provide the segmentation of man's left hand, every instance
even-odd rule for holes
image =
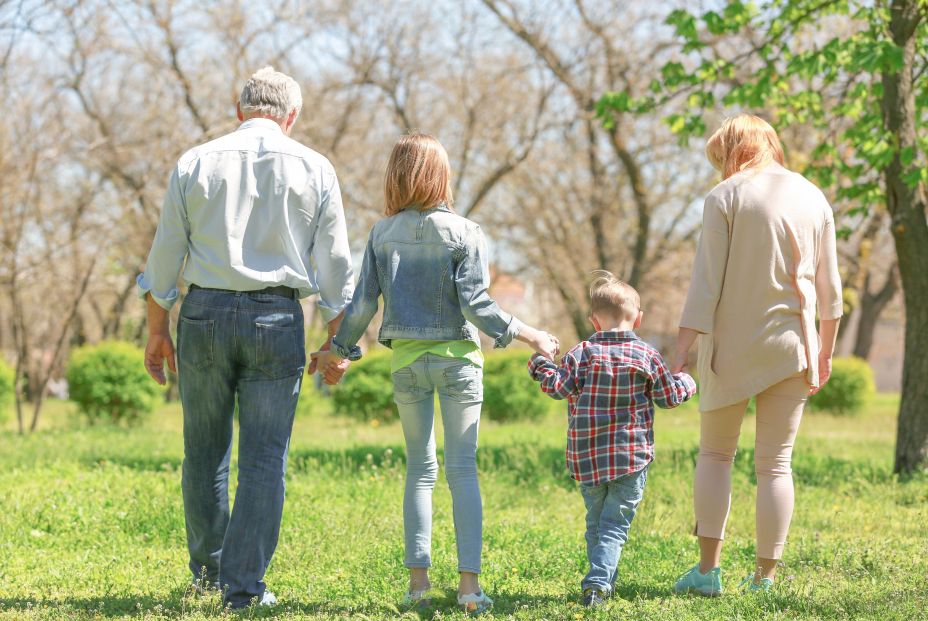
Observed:
[[[150,334],[145,350],[145,367],[148,373],[159,385],[166,385],[166,378],[164,370],[164,360],[167,360],[168,367],[172,372],[177,373],[176,366],[175,351],[172,340],[169,334]]]

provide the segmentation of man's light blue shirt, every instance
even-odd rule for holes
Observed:
[[[206,288],[251,291],[279,285],[295,288],[301,298],[319,292],[319,308],[326,322],[336,317],[351,299],[353,288],[352,264],[340,191],[334,168],[326,158],[285,135],[276,121],[254,117],[244,122],[236,131],[186,152],[172,171],[156,234],[144,271],[137,279],[140,298],[150,292],[158,305],[170,310],[178,296],[177,280],[183,268],[183,281]]]

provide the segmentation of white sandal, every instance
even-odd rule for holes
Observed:
[[[488,611],[492,608],[494,601],[481,590],[481,592],[457,596],[457,601],[459,605],[463,607],[465,613],[473,615],[479,615]]]
[[[400,603],[401,606],[406,607],[425,607],[429,606],[431,602],[427,595],[431,587],[426,588],[426,589],[414,591],[407,591]]]

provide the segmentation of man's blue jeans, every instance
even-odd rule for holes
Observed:
[[[224,590],[224,601],[234,607],[246,606],[254,597],[262,598],[265,588],[263,578],[277,544],[285,490],[284,476],[290,437],[305,361],[303,313],[299,301],[279,295],[192,289],[182,305],[178,325],[179,388],[184,414],[184,456],[182,482],[191,572]],[[240,425],[237,493],[231,514],[229,508],[228,485],[236,398]]]
[[[581,583],[581,589],[593,588],[608,595],[613,591],[618,572],[617,569],[622,549],[628,538],[628,531],[642,497],[646,482],[648,466],[642,470],[622,476],[617,479],[601,485],[579,485],[587,509],[586,522],[586,532],[587,554],[590,565],[589,571]]]
[[[458,559],[458,572],[480,573],[482,545],[482,505],[477,475],[476,458],[480,413],[483,398],[482,369],[465,360],[444,357],[426,353],[408,366],[393,373],[394,394],[406,442],[407,467],[404,503],[405,565],[410,568],[426,568],[431,566],[432,492],[437,479],[438,467],[434,429],[434,400],[437,391],[444,430],[445,475],[451,492]]]

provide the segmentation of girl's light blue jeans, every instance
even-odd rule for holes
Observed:
[[[438,467],[434,429],[434,395],[437,390],[444,430],[445,473],[452,497],[459,572],[479,573],[481,566],[482,532],[482,504],[477,476],[476,457],[480,413],[483,396],[482,369],[465,360],[425,354],[413,363],[393,373],[394,393],[406,441],[407,471],[404,500],[405,562],[408,568],[430,568],[432,493],[437,477]]]

